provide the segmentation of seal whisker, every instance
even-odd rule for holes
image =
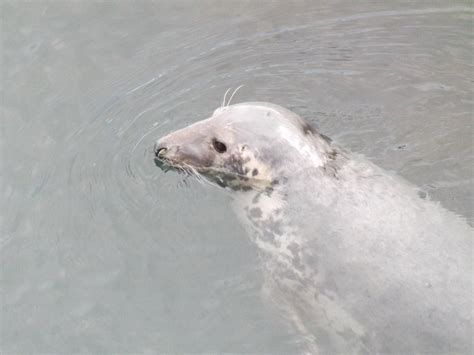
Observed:
[[[199,182],[203,182],[203,178],[195,168],[188,164],[183,162],[183,170],[184,170],[190,175],[196,178]]]
[[[245,85],[241,85],[235,89],[230,98],[226,106],[229,106],[232,100],[232,99],[234,96],[239,90],[239,89],[243,87]]]
[[[194,176],[202,185],[207,184],[213,187],[219,187],[219,185],[208,179],[204,178],[200,172],[194,167],[186,163],[183,163],[183,164],[192,176]]]
[[[192,175],[196,178],[198,182],[204,185],[207,184],[213,187],[218,187],[218,185],[209,180],[204,178],[194,167],[188,166],[188,168],[192,171]]]
[[[184,165],[180,167],[181,171],[185,173],[189,176],[194,176],[195,174],[192,168],[188,165],[184,163],[182,164]]]
[[[226,99],[227,95],[231,88],[228,88],[225,93],[223,98],[222,105],[221,107],[225,107],[226,105]]]

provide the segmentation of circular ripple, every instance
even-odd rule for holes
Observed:
[[[153,162],[153,144],[161,136],[209,116],[221,104],[225,91],[245,84],[232,101],[271,101],[288,107],[314,123],[337,142],[371,157],[381,166],[398,171],[414,183],[424,187],[446,206],[472,219],[470,199],[472,155],[471,134],[472,58],[470,42],[472,9],[463,7],[398,8],[390,4],[327,5],[292,2],[288,7],[265,2],[221,4],[203,11],[199,6],[170,3],[84,3],[5,5],[4,32],[5,90],[2,104],[5,156],[2,166],[5,230],[1,245],[5,291],[5,348],[7,352],[86,352],[90,353],[155,351],[168,352],[295,352],[293,335],[285,348],[273,339],[288,337],[284,328],[264,311],[258,297],[259,283],[255,253],[227,206],[224,195],[189,177],[160,171]],[[219,344],[202,344],[209,337]]]

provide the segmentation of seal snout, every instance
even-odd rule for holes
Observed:
[[[174,143],[165,137],[159,140],[155,143],[154,148],[155,161],[157,160],[162,163],[169,164],[174,164],[183,162],[184,158],[181,145],[174,144]]]

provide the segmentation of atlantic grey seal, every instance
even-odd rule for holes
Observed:
[[[235,209],[248,229],[251,239],[259,249],[265,280],[263,291],[268,301],[275,305],[301,336],[302,351],[314,353],[472,353],[472,268],[473,264],[472,229],[464,220],[428,199],[421,199],[414,186],[376,166],[363,157],[346,151],[318,132],[296,114],[282,107],[268,103],[252,102],[218,108],[211,117],[170,134],[158,141],[155,146],[156,160],[159,164],[187,171],[231,191]]]

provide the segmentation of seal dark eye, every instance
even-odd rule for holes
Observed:
[[[218,153],[222,153],[226,152],[227,148],[225,144],[221,142],[214,138],[212,142],[214,148]]]

